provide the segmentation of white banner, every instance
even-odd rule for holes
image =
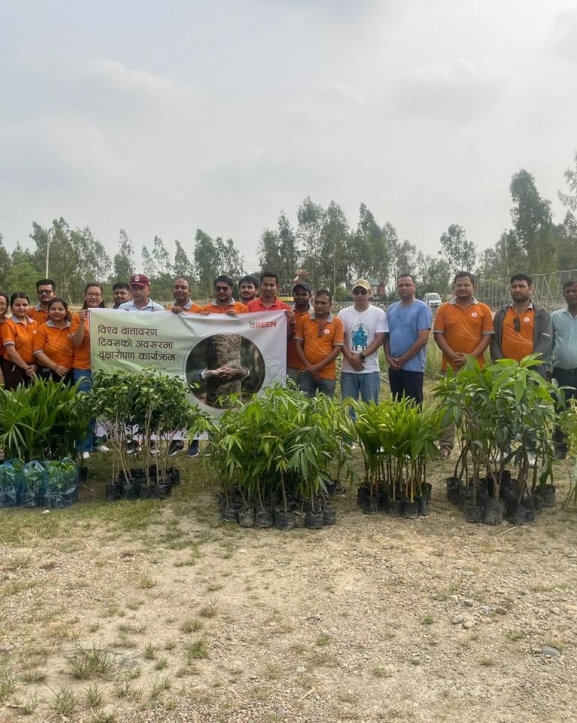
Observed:
[[[186,313],[176,314],[169,311],[157,312],[129,312],[107,309],[92,309],[89,316],[91,349],[91,363],[93,371],[137,370],[152,367],[164,373],[177,376],[196,385],[192,399],[201,407],[214,414],[219,414],[226,405],[226,396],[232,393],[240,393],[244,399],[274,383],[286,384],[286,355],[287,321],[284,311],[243,314],[236,317],[217,314],[205,316]]]

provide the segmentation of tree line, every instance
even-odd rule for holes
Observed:
[[[274,227],[263,230],[257,246],[260,268],[275,270],[287,291],[299,271],[306,268],[312,288],[330,288],[337,299],[344,298],[354,278],[367,278],[384,285],[389,297],[394,292],[395,280],[399,273],[411,273],[417,278],[420,294],[430,291],[449,292],[453,274],[458,270],[472,270],[485,281],[502,279],[519,270],[533,274],[577,268],[577,182],[577,151],[573,168],[566,171],[567,193],[558,193],[567,210],[563,222],[556,224],[551,209],[551,202],[540,195],[533,175],[523,169],[513,175],[509,188],[511,196],[511,226],[503,232],[494,245],[479,253],[475,244],[459,224],[450,224],[438,239],[439,252],[427,255],[407,239],[401,239],[393,223],[380,224],[367,206],[361,202],[356,225],[351,226],[341,206],[332,200],[326,208],[306,197],[297,209],[295,225],[282,210]],[[155,235],[152,244],[141,246],[142,263],[136,269],[134,244],[124,229],[119,231],[119,250],[112,258],[88,227],[72,229],[62,217],[47,229],[34,222],[31,237],[35,247],[29,249],[17,244],[11,252],[7,251],[0,233],[0,288],[7,290],[32,289],[36,280],[45,275],[47,254],[49,258],[49,276],[56,281],[58,292],[75,302],[82,300],[84,285],[92,280],[107,284],[128,280],[132,273],[142,271],[151,278],[156,298],[171,298],[171,281],[176,276],[185,276],[191,281],[195,297],[210,297],[213,278],[224,273],[237,280],[244,272],[244,258],[232,239],[214,238],[198,228],[190,251],[177,239],[174,254],[170,253],[161,237]]]

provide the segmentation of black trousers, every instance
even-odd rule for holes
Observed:
[[[558,385],[569,388],[564,390],[565,400],[565,409],[569,406],[569,400],[577,397],[577,369],[570,370],[566,370],[554,367],[552,374],[552,378],[557,381]],[[557,450],[566,453],[568,449],[568,445],[566,436],[559,427],[555,427],[553,438]]]
[[[404,395],[408,398],[414,399],[419,404],[423,404],[423,393],[424,373],[404,370],[405,369],[395,370],[389,368],[389,380],[391,392],[393,399],[400,399]]]

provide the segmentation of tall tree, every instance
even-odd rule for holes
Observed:
[[[418,294],[420,297],[427,292],[437,292],[443,296],[447,294],[450,290],[451,271],[449,263],[445,258],[438,258],[432,255],[424,255],[419,251],[418,258]]]
[[[569,194],[564,194],[559,192],[560,199],[564,205],[568,206],[571,210],[576,211],[577,209],[577,152],[574,153],[574,169],[569,169],[565,171],[564,175],[569,187]]]
[[[391,261],[388,282],[389,291],[393,293],[396,289],[396,281],[399,275],[405,273],[417,275],[417,249],[415,245],[406,240],[401,243],[397,235],[396,229],[388,222],[383,229],[387,239],[390,251],[390,257]]]
[[[213,283],[214,279],[221,273],[219,265],[219,255],[215,244],[210,236],[200,229],[197,229],[195,237],[194,262],[195,278],[200,295],[204,297],[210,297],[212,293]]]
[[[299,264],[309,272],[309,280],[313,289],[320,288],[319,277],[321,273],[322,255],[322,231],[325,214],[323,207],[312,202],[311,198],[307,197],[301,204],[297,212],[298,225],[296,234],[298,243],[303,252]]]
[[[0,232],[0,288],[3,289],[9,288],[6,282],[10,272],[12,264],[11,256],[5,247],[3,241],[3,237]]]
[[[389,244],[385,230],[378,225],[372,213],[365,204],[361,203],[359,213],[359,219],[356,231],[349,239],[349,248],[348,252],[351,269],[356,277],[374,278],[381,283],[386,282],[389,271],[389,259],[390,255]],[[392,226],[394,232],[396,237],[396,232]]]
[[[54,221],[50,232],[34,222],[31,237],[35,242],[34,265],[39,275],[44,276],[47,254],[49,258],[49,276],[55,280],[58,294],[74,302],[83,298],[85,284],[91,281],[103,282],[109,276],[111,264],[103,246],[94,236],[89,228],[71,230],[63,218]]]
[[[133,259],[134,249],[131,240],[124,229],[121,229],[119,233],[119,252],[115,254],[113,262],[114,266],[114,273],[113,282],[128,282],[134,271],[134,263]]]
[[[456,224],[451,224],[446,232],[441,235],[440,242],[441,248],[438,253],[442,258],[448,262],[451,274],[454,274],[459,271],[468,271],[473,272],[475,267],[477,254],[475,244],[467,238],[464,228]]]
[[[142,245],[142,255],[143,273],[151,279],[155,277],[157,273],[157,268],[155,260],[146,245]]]
[[[217,261],[219,270],[218,274],[224,274],[231,277],[234,281],[243,274],[243,259],[239,251],[236,247],[232,239],[228,239],[225,241],[219,237],[215,242],[217,253]]]
[[[160,237],[156,236],[154,238],[151,255],[154,262],[157,276],[161,276],[170,275],[172,268],[170,254],[166,248],[163,241]]]
[[[533,176],[525,170],[521,170],[512,177],[510,188],[513,205],[511,211],[514,239],[524,261],[526,271],[532,273],[545,273],[555,270],[557,265],[557,253],[556,245],[557,239],[552,220],[550,202],[542,198],[537,190]]]
[[[269,270],[277,273],[281,285],[290,285],[296,274],[298,262],[297,238],[288,218],[282,210],[278,219],[276,232],[266,228],[259,242],[259,259],[261,270]]]
[[[283,264],[279,268],[278,273],[281,284],[287,284],[292,289],[292,282],[296,274],[298,262],[298,251],[296,234],[283,210],[278,217],[278,229],[279,247]]]
[[[173,273],[175,277],[177,276],[181,276],[188,279],[192,283],[194,275],[194,267],[181,243],[177,240],[175,240],[175,245],[176,249],[174,257]]]
[[[270,270],[277,271],[282,265],[280,250],[280,241],[277,231],[266,229],[263,232],[259,241],[258,249],[259,263],[262,270]]]
[[[350,231],[346,217],[341,207],[332,200],[325,213],[321,230],[321,247],[322,251],[320,283],[324,283],[336,296],[337,289],[343,284],[351,283],[348,254]]]

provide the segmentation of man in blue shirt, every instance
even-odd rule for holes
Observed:
[[[553,367],[552,378],[558,382],[559,386],[568,387],[564,391],[566,402],[577,397],[577,280],[568,280],[563,285],[563,295],[568,307],[556,311],[551,314],[551,320],[553,332],[553,350],[552,357]],[[567,438],[558,426],[554,431],[555,453],[556,459],[565,459],[568,449]]]
[[[414,277],[409,274],[403,274],[397,278],[397,290],[400,300],[389,307],[387,314],[389,331],[385,336],[384,346],[386,359],[389,366],[389,378],[391,393],[395,400],[404,396],[416,400],[420,405],[423,401],[423,386],[426,356],[426,348],[432,323],[432,312],[425,303],[415,298],[416,287]]]

